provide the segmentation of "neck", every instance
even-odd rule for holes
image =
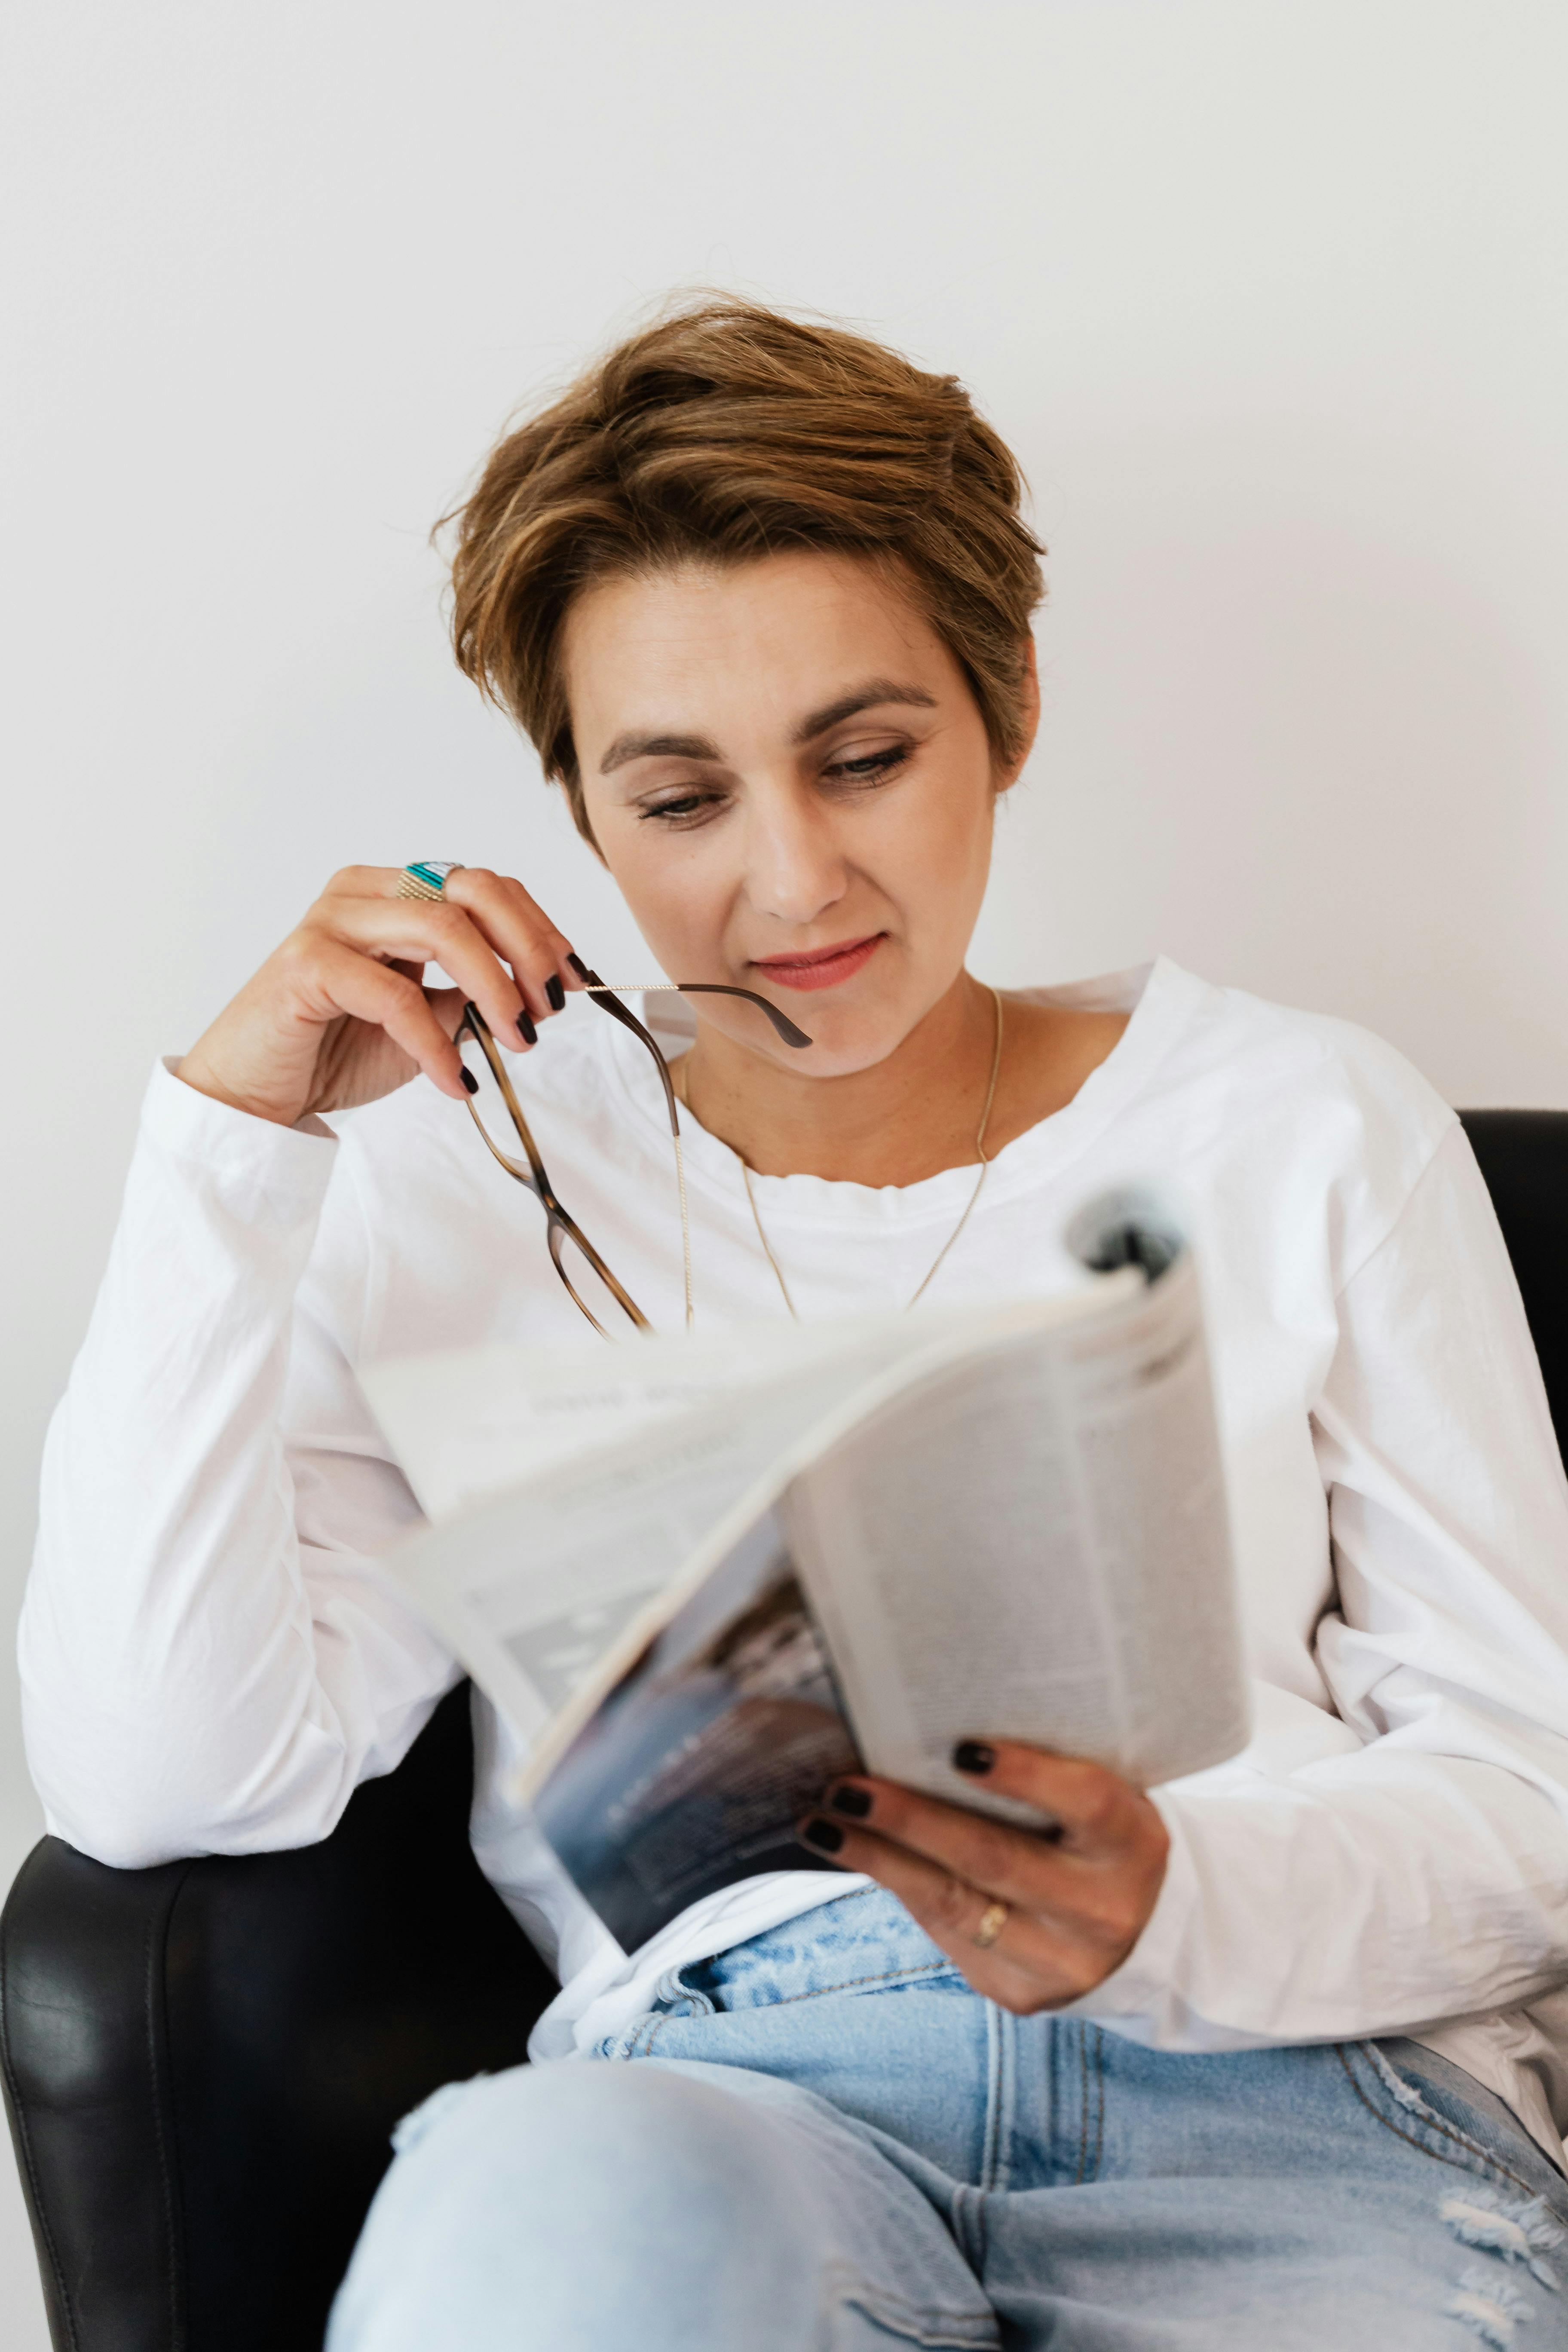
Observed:
[[[868,1069],[834,1077],[806,1077],[749,1052],[705,1024],[678,1068],[680,1091],[697,1118],[761,1175],[804,1173],[874,1187],[911,1184],[951,1166],[976,1163],[975,1138],[992,1072],[997,1013],[990,989],[964,971],[889,1056]]]

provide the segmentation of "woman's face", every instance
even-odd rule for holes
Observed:
[[[588,818],[606,864],[659,964],[672,980],[722,982],[760,991],[814,1037],[809,1054],[783,1045],[761,1015],[726,998],[700,999],[701,1018],[754,1053],[798,1071],[829,1076],[873,1066],[894,1050],[957,980],[986,884],[998,777],[979,708],[953,656],[898,587],[853,558],[795,551],[730,569],[694,568],[605,583],[579,597],[565,625],[566,685]]]

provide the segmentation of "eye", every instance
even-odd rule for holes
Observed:
[[[907,761],[910,756],[910,746],[902,744],[889,746],[876,751],[831,763],[824,767],[823,775],[837,782],[853,783],[875,783],[885,780]]]
[[[691,787],[676,793],[664,799],[646,804],[638,812],[639,821],[656,820],[676,828],[700,822],[721,803],[722,795],[716,792]]]

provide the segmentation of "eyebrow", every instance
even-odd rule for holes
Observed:
[[[615,739],[600,762],[599,774],[605,775],[634,760],[647,757],[681,757],[698,760],[717,761],[721,756],[716,746],[708,739],[700,736],[627,730]]]
[[[796,746],[803,745],[866,709],[889,704],[931,709],[937,708],[936,697],[921,687],[887,678],[873,678],[808,716],[796,727],[791,740]]]
[[[937,708],[936,696],[916,685],[886,678],[872,678],[806,716],[793,731],[791,744],[802,746],[865,709],[889,704],[928,709]],[[627,730],[615,739],[600,761],[599,773],[605,776],[630,761],[640,758],[668,757],[716,761],[722,756],[715,743],[704,736]]]

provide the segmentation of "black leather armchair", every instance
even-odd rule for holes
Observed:
[[[55,1837],[41,1840],[20,1871],[0,1921],[0,2035],[7,2106],[37,2248],[54,2346],[72,2352],[319,2352],[329,2305],[383,2169],[396,2118],[441,2083],[521,2063],[531,2025],[556,1986],[478,1868],[467,1841],[472,1758],[467,1684],[447,1696],[398,1771],[357,1790],[332,1836],[310,1848],[241,1859],[213,1857],[122,1873],[91,1861]]]
[[[449,1695],[398,1772],[358,1790],[333,1836],[311,1849],[244,1859],[205,1858],[139,1872],[115,1872],[47,1837],[23,1865],[0,1920],[0,2039],[6,2103],[37,2242],[54,2342],[59,2352],[317,2352],[331,2299],[388,2155],[394,2121],[440,2083],[516,2063],[554,1984],[478,1870],[467,1843],[472,1763],[466,1686]],[[1568,1112],[1487,1111],[1465,1116],[1521,1282],[1561,1442],[1568,1454]]]

